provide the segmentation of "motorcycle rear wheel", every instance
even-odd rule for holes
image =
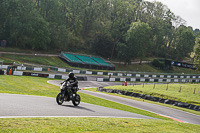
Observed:
[[[81,99],[79,94],[76,94],[75,99],[74,97],[74,101],[73,99],[72,102],[74,106],[78,106],[80,103]]]
[[[56,98],[56,101],[58,105],[62,105],[63,101],[62,94],[61,92],[59,93],[58,94]]]

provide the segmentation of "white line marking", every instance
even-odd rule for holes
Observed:
[[[87,118],[85,117],[90,118],[122,118],[137,119],[144,119],[142,118],[127,117],[124,117],[110,116],[0,116],[0,119],[13,118],[57,118],[61,117],[68,118]]]

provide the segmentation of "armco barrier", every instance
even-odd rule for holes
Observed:
[[[23,77],[24,76],[30,76],[43,77],[48,77],[50,75],[48,74],[44,74],[38,73],[26,72],[22,72]],[[14,71],[14,76],[15,74],[15,72],[20,73],[22,73],[19,71]]]
[[[3,69],[7,69],[9,65],[0,65],[0,68]]]
[[[123,91],[123,90],[107,89],[100,87],[96,89],[98,90],[97,91],[105,92],[110,93],[114,93],[128,96],[140,98],[147,100],[154,101],[154,102],[158,102],[172,105],[180,107],[189,109],[193,110],[200,111],[200,106],[195,105],[181,102],[177,101],[170,100],[168,99],[164,99],[156,97],[155,97],[148,95],[142,94],[131,92]]]
[[[97,81],[100,82],[113,82],[118,81],[118,82],[122,81],[122,82],[126,81],[131,82],[159,82],[163,83],[161,82],[177,83],[199,83],[200,81],[200,79],[192,79],[194,78],[190,79],[186,78],[188,79],[180,79],[176,78],[178,79],[167,78],[163,79],[165,78],[161,79],[157,78],[97,78]]]
[[[145,78],[150,78],[167,79],[171,79],[169,78],[176,79],[200,79],[200,75],[194,75],[196,74],[191,75],[183,74],[162,74],[148,73],[144,73],[142,74],[138,72],[133,73],[129,73],[123,72],[125,73],[111,72],[99,72],[95,71],[79,70],[75,70],[62,68],[50,67],[46,68],[38,67],[25,67],[19,66],[18,65],[17,70],[23,70],[40,71],[50,71],[67,72],[72,72],[78,74],[83,74],[94,75],[98,75],[111,76],[109,77],[116,76],[122,76],[126,77]],[[9,66],[5,65],[2,65],[3,68],[7,68]],[[0,67],[1,69],[1,64]]]
[[[13,75],[20,76],[27,76],[42,77],[56,79],[63,79],[63,80],[68,78],[68,75],[63,75],[49,74],[39,73],[27,72],[19,71],[15,71],[14,70]],[[77,80],[82,81],[87,81],[87,77],[83,76],[77,76]]]
[[[126,80],[127,81],[131,81],[136,82],[134,81],[141,82],[184,82],[182,83],[191,82],[200,82],[200,75],[194,75],[176,74],[162,74],[148,73],[144,73],[142,74],[138,72],[139,73],[126,73],[108,72],[103,72],[79,70],[75,70],[62,68],[50,67],[46,68],[38,67],[33,67],[17,66],[17,70],[28,70],[40,72],[45,72],[51,71],[56,72],[54,71],[63,72],[72,72],[76,74],[80,74],[97,75],[107,76],[111,77],[110,79],[105,79],[107,78],[101,79],[97,79],[97,81],[122,81]],[[0,65],[0,68],[5,68],[3,69],[10,67],[7,65]],[[115,76],[124,76],[123,78],[111,78],[114,77]],[[50,78],[55,77],[55,76],[50,75]],[[56,76],[56,78],[61,78],[58,76]]]

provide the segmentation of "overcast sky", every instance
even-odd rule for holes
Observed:
[[[197,28],[200,29],[200,0],[145,0],[148,1],[159,1],[163,3],[163,4],[168,6],[168,7],[176,16],[180,16],[182,19],[186,20],[187,23],[185,24],[188,26],[192,26],[194,30],[195,29]]]

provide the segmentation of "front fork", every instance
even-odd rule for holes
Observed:
[[[65,92],[65,90],[61,90],[61,96],[62,100],[64,100]]]
[[[61,94],[62,100],[64,100],[65,95],[68,95],[68,98],[66,99],[71,100],[73,99],[73,94],[70,89],[64,89],[66,90],[61,90],[61,92],[62,96]],[[71,99],[70,97],[71,95]]]

